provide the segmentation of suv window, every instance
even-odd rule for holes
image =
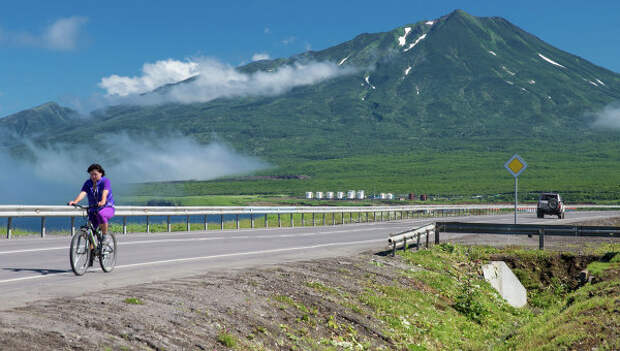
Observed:
[[[543,194],[540,196],[540,200],[548,200],[546,201],[553,199],[557,199],[558,197],[558,195],[552,194]]]

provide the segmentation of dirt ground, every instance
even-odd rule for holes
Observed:
[[[260,340],[268,350],[290,349],[279,345],[287,336],[287,326],[282,325],[283,321],[291,326],[300,324],[300,319],[311,318],[318,325],[314,327],[308,322],[307,334],[313,339],[332,338],[339,330],[319,327],[333,319],[335,323],[354,325],[360,338],[373,341],[373,349],[389,345],[389,340],[380,332],[382,323],[363,311],[353,315],[334,300],[326,299],[320,292],[320,287],[338,286],[342,294],[360,294],[362,287],[355,284],[371,277],[378,282],[390,283],[401,275],[393,266],[401,264],[398,258],[376,256],[369,252],[353,257],[326,259],[310,262],[289,264],[276,268],[221,273],[106,291],[80,297],[37,302],[26,307],[0,312],[0,348],[8,350],[120,350],[124,349],[183,350],[230,350],[218,338],[230,333]],[[302,302],[303,306],[290,306],[288,296]],[[244,349],[242,342],[236,340],[237,348]]]
[[[224,350],[235,349],[294,350],[298,338],[333,344],[341,336],[355,334],[358,341],[370,344],[369,349],[392,349],[391,339],[382,333],[387,325],[364,306],[344,306],[338,296],[357,296],[363,293],[367,285],[359,283],[369,281],[379,284],[402,284],[424,290],[425,286],[415,286],[415,281],[402,279],[402,270],[393,268],[413,269],[400,258],[377,255],[370,251],[351,257],[331,258],[283,265],[276,267],[212,273],[194,277],[103,291],[85,296],[36,302],[24,307],[0,312],[0,350]],[[588,263],[584,262],[565,262],[575,266],[575,274]],[[620,217],[616,219],[596,225],[619,225]],[[334,349],[344,349],[336,344]]]

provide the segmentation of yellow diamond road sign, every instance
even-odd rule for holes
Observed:
[[[505,164],[504,166],[514,177],[518,177],[527,167],[527,163],[518,155],[516,154],[508,160]]]

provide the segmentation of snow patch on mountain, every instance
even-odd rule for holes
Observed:
[[[373,89],[376,89],[376,87],[370,83],[369,76],[366,76],[365,79],[366,83]]]
[[[350,56],[350,55],[344,58],[340,61],[339,62],[338,64],[339,66],[343,64]]]
[[[600,79],[596,79],[596,81],[600,84],[604,86],[606,86],[606,84],[602,81]]]
[[[588,82],[594,86],[599,87],[597,86],[599,85],[594,82],[590,80]]]
[[[436,22],[434,21],[426,21],[425,24],[427,25],[431,25],[431,26]]]
[[[547,62],[559,67],[566,68],[566,67],[550,59],[539,53],[538,52],[538,56],[542,58],[543,60],[547,61]]]
[[[416,84],[416,95],[420,95],[420,90],[418,86]]]
[[[512,76],[514,76],[517,74],[511,71],[505,66],[502,65],[501,68],[506,72]]]
[[[409,74],[409,73],[412,68],[410,65],[405,71],[405,73],[404,71],[405,76]]]
[[[410,32],[411,31],[411,27],[407,27],[403,30],[405,30],[405,32],[403,36],[399,36],[398,38],[399,46],[403,47],[406,43],[406,38]]]
[[[536,83],[535,80],[529,80],[528,83],[532,85]]]
[[[494,56],[498,56],[497,55],[494,51],[489,50],[488,52]]]
[[[510,85],[514,85],[514,82],[505,80],[506,83]]]
[[[406,52],[410,50],[414,47],[422,40],[426,38],[427,34],[426,33],[422,35],[416,40],[416,41],[410,44],[408,48],[404,49],[404,52]]]

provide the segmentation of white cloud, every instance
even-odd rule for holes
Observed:
[[[31,47],[39,47],[54,50],[67,51],[76,49],[82,36],[82,28],[88,21],[87,17],[76,16],[57,19],[40,34],[35,34],[28,32],[10,32],[0,30],[0,42],[8,43],[9,45]]]
[[[281,94],[297,86],[310,85],[339,76],[354,73],[354,69],[350,67],[341,67],[331,62],[316,62],[300,63],[282,66],[271,72],[259,71],[252,73],[244,73],[229,65],[213,59],[203,58],[188,62],[182,62],[171,60],[161,61],[151,64],[144,64],[143,75],[138,77],[124,77],[115,75],[103,78],[99,86],[107,91],[108,104],[157,104],[169,102],[183,103],[206,102],[219,98],[268,95],[276,95]],[[160,85],[182,80],[194,74],[197,76],[191,81],[172,86],[168,89],[152,94],[136,95],[147,91],[151,91]],[[179,64],[188,69],[180,71],[184,74],[171,74],[169,69],[162,68]]]
[[[63,18],[59,19],[47,28],[42,37],[45,45],[51,49],[64,50],[72,50],[76,48],[79,40],[81,27],[87,22],[87,18],[79,16],[72,16],[74,17]]]
[[[166,84],[175,83],[189,78],[199,73],[198,68],[198,63],[186,61],[186,62],[169,59],[162,61],[158,61],[154,63],[145,63],[142,68],[142,75],[137,77],[129,77],[114,75],[108,77],[104,77],[99,84],[100,87],[106,90],[108,95],[127,96],[133,94],[138,94],[151,91],[158,87]]]
[[[282,40],[281,41],[282,44],[287,45],[294,43],[296,41],[296,37],[294,36],[290,36],[286,38],[285,38]]]
[[[607,106],[600,111],[591,115],[594,119],[593,126],[597,128],[603,128],[620,129],[620,103],[615,103]]]
[[[267,34],[271,34],[271,29],[269,27],[265,27],[264,29],[264,33]]]
[[[0,203],[62,204],[67,202],[76,194],[87,177],[86,168],[92,163],[101,163],[114,185],[155,181],[180,180],[207,180],[230,175],[246,174],[270,166],[257,158],[241,155],[229,147],[218,143],[200,144],[191,138],[177,135],[165,137],[152,135],[134,136],[113,134],[102,136],[100,147],[106,150],[104,154],[98,152],[99,148],[93,145],[83,145],[78,148],[72,145],[59,144],[43,147],[26,144],[33,157],[17,158],[6,152],[0,150],[0,163],[12,172],[0,172]]]
[[[270,59],[270,55],[267,53],[255,53],[252,57],[252,61],[255,61],[266,60]]]

